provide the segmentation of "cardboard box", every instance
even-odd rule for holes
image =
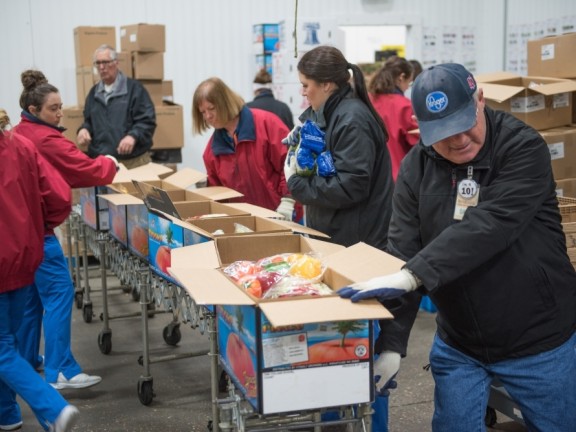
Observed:
[[[95,27],[82,26],[74,28],[74,37],[75,53],[76,67],[87,66],[92,66],[93,62],[93,56],[96,49],[100,46],[105,44],[115,48],[116,46],[116,31],[115,27]]]
[[[162,82],[162,100],[172,103],[174,102],[173,80],[165,80],[163,81]]]
[[[275,24],[259,24],[253,25],[253,46],[254,54],[260,55],[262,54],[276,52],[279,48],[279,26],[276,22]]]
[[[135,52],[165,52],[165,25],[149,24],[142,24],[126,25],[120,27],[120,45],[122,51]]]
[[[261,55],[256,55],[254,56],[255,60],[255,73],[256,73],[262,69],[265,69],[271,76],[273,71],[272,66],[272,54],[259,54]]]
[[[94,74],[94,70],[93,66],[81,66],[76,68],[76,77],[77,99],[77,105],[82,108],[85,104],[85,101],[88,94],[92,88],[99,80],[99,76]]]
[[[218,341],[221,363],[240,390],[259,413],[266,414],[368,402],[373,400],[372,351],[372,330],[368,320],[392,318],[391,314],[375,300],[353,303],[336,295],[313,297],[299,297],[265,300],[252,297],[224,274],[221,269],[228,264],[242,260],[255,260],[281,253],[316,253],[323,257],[326,266],[323,281],[335,290],[354,282],[397,271],[401,268],[403,262],[363,243],[347,248],[334,244],[295,235],[271,235],[217,238],[213,241],[173,250],[171,273],[198,305],[217,305]],[[346,354],[336,347],[335,357],[328,361],[326,350],[331,350],[340,344],[336,340],[346,336],[344,329],[356,325],[360,336],[350,341],[351,350]],[[237,368],[239,358],[244,364],[244,369]],[[319,339],[321,345],[314,347]]]
[[[132,60],[133,78],[140,80],[162,80],[164,76],[164,53],[160,52],[134,52],[132,55]]]
[[[67,129],[63,132],[64,136],[71,141],[77,144],[78,148],[82,151],[87,152],[87,146],[80,147],[76,142],[77,134],[78,130],[84,121],[83,112],[83,108],[76,106],[70,106],[62,109],[62,113],[63,115],[60,121],[60,126],[61,126]]]
[[[79,188],[80,197],[81,215],[83,222],[88,226],[95,230],[104,231],[108,231],[110,227],[110,223],[108,207],[108,201],[102,198],[102,195],[110,193],[109,186],[96,186],[98,187]],[[151,163],[131,170],[127,169],[122,165],[111,184],[123,183],[134,180],[159,180],[159,175],[165,174],[172,171],[161,165]]]
[[[475,76],[479,86],[482,90],[488,106],[494,109],[508,112],[538,130],[542,130],[571,124],[572,115],[572,92],[576,91],[576,82],[553,78],[533,77],[529,76],[523,77],[507,72],[492,73]]]
[[[576,51],[576,33],[570,33],[562,35],[545,37],[541,39],[528,41],[527,46],[527,71],[529,76],[542,76],[562,78],[576,78],[576,59],[574,55]]]
[[[155,106],[162,105],[163,97],[163,80],[140,80],[141,84],[145,87],[152,101]]]
[[[132,59],[131,53],[122,51],[121,52],[117,52],[118,68],[125,76],[129,78],[133,78]]]
[[[291,83],[300,84],[297,66],[299,61],[304,53],[303,51],[298,52],[298,56],[294,57],[294,52],[289,52],[285,50],[272,53],[272,80],[274,84]]]
[[[576,127],[564,127],[560,128],[554,128],[539,132],[547,143],[550,151],[553,174],[556,180],[571,178],[576,178]]]
[[[175,148],[182,148],[184,145],[184,130],[183,109],[181,105],[168,103],[165,100],[162,105],[155,106],[157,127],[153,136],[153,144],[152,149]]]
[[[565,197],[576,198],[576,178],[572,178],[568,179],[562,179],[556,181],[556,192],[559,197]],[[576,222],[576,216],[573,221]]]

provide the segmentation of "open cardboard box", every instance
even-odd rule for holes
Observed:
[[[218,346],[220,363],[249,403],[260,413],[266,414],[365,403],[373,401],[373,337],[372,320],[392,318],[390,312],[375,300],[353,303],[334,294],[320,297],[307,296],[266,300],[254,298],[239,287],[220,270],[226,265],[239,260],[254,260],[286,252],[300,253],[315,252],[323,256],[327,265],[323,281],[334,289],[375,276],[398,271],[403,262],[363,243],[347,248],[320,240],[315,240],[298,235],[271,235],[265,236],[223,237],[209,242],[174,250],[172,266],[169,271],[198,305],[216,305]]]
[[[81,214],[84,223],[93,229],[103,231],[107,231],[110,227],[109,223],[108,202],[101,197],[110,192],[110,187],[116,184],[131,182],[132,180],[149,181],[160,181],[161,176],[165,176],[172,172],[171,169],[159,164],[151,163],[129,170],[125,166],[120,163],[120,168],[113,180],[111,185],[82,188],[79,189],[80,196]]]
[[[171,267],[168,272],[176,278],[194,300],[201,305],[224,305],[228,304],[257,306],[264,312],[273,325],[278,326],[318,322],[364,319],[387,319],[393,316],[376,300],[354,303],[336,295],[306,298],[301,297],[267,300],[254,298],[239,287],[220,270],[225,266],[239,260],[255,260],[281,253],[304,253],[317,252],[326,259],[327,267],[323,281],[334,290],[341,288],[352,283],[399,271],[403,265],[402,261],[377,249],[362,243],[347,248],[320,240],[311,239],[298,235],[271,235],[263,236],[223,237],[210,242],[184,247],[173,251]]]
[[[487,105],[494,109],[508,112],[538,130],[571,124],[572,114],[572,92],[576,91],[576,82],[555,78],[527,76],[521,76],[508,72],[498,72],[489,74],[483,74],[475,76],[479,88],[483,88],[483,94],[487,101]]]

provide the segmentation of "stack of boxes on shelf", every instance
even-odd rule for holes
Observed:
[[[142,83],[147,90],[155,106],[157,126],[153,139],[153,152],[175,153],[176,157],[170,156],[169,162],[181,162],[181,149],[184,143],[183,120],[183,106],[174,103],[172,81],[164,81],[165,25],[135,24],[120,26],[120,50],[116,49],[116,27],[78,27],[74,29],[76,68],[77,105],[65,108],[61,126],[68,128],[64,135],[72,141],[76,142],[76,132],[83,121],[83,108],[86,97],[90,90],[100,79],[93,65],[93,53],[100,45],[107,44],[117,50],[119,68],[127,77],[136,79]],[[175,169],[175,163],[170,163],[170,168]]]
[[[271,53],[273,91],[276,98],[286,103],[290,108],[295,117],[295,124],[299,124],[297,118],[309,105],[307,99],[302,95],[297,68],[298,61],[304,53],[320,45],[331,45],[344,50],[344,32],[339,29],[335,20],[329,19],[313,19],[299,18],[295,27],[295,20],[283,20],[278,25],[278,32],[277,49]]]
[[[173,96],[172,81],[164,80],[165,25],[141,24],[125,25],[120,27],[120,44],[122,52],[127,54],[131,60],[132,68],[132,77],[142,83],[147,90],[155,106],[157,126],[153,139],[153,160],[155,160],[154,155],[160,152],[167,154],[175,154],[176,158],[163,158],[173,170],[177,167],[171,162],[181,162],[181,155],[180,150],[183,146],[184,141],[183,122],[183,107],[173,102]]]
[[[278,51],[278,38],[279,40],[278,30],[279,24],[257,24],[253,26],[253,49],[255,56],[255,73],[264,68],[272,75],[272,53]]]
[[[576,101],[572,93],[565,97],[571,105],[567,107],[563,106],[562,124],[558,124],[556,128],[541,132],[549,146],[552,158],[552,164],[557,186],[558,195],[576,198]],[[528,75],[547,77],[555,79],[567,79],[572,85],[576,85],[576,59],[574,55],[576,48],[576,33],[570,33],[562,35],[544,38],[528,42]],[[548,110],[554,111],[554,107],[546,106]]]

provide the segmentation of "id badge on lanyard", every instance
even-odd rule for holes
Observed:
[[[479,191],[480,187],[473,178],[473,167],[469,165],[467,173],[467,178],[460,181],[457,186],[457,193],[454,214],[454,220],[462,220],[468,207],[473,207],[477,206],[479,199]]]

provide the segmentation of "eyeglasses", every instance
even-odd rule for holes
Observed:
[[[99,61],[94,61],[93,64],[96,67],[102,66],[107,67],[115,61],[116,60],[103,60]]]

